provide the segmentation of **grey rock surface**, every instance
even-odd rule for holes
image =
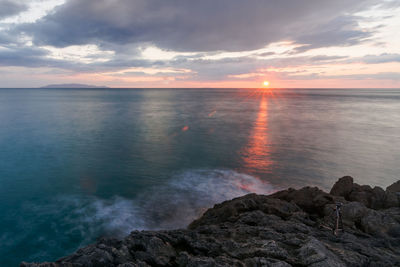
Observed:
[[[122,267],[145,266],[308,266],[400,266],[400,218],[399,195],[397,191],[385,190],[378,187],[361,186],[353,182],[353,178],[348,176],[340,179],[334,186],[329,194],[314,187],[305,187],[298,190],[292,189],[284,190],[268,196],[251,194],[218,204],[204,213],[201,217],[190,224],[187,229],[167,231],[134,231],[122,240],[109,238],[103,239],[53,263],[21,263],[21,267],[96,266],[117,266]],[[329,228],[334,222],[332,215],[336,202],[343,202],[342,211],[344,230],[339,236],[335,236]]]

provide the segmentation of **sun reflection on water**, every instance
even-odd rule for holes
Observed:
[[[244,169],[249,172],[255,174],[268,173],[270,170],[273,163],[270,157],[271,155],[271,151],[268,133],[268,97],[264,92],[262,93],[256,120],[255,121],[247,144],[242,151],[242,155],[243,165]]]

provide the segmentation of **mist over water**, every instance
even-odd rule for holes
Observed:
[[[0,220],[0,266],[16,265],[21,261],[50,261],[69,253],[103,236],[123,237],[133,230],[183,228],[216,203],[252,192],[266,194],[291,186],[315,185],[327,190],[340,176],[351,175],[360,183],[385,186],[400,178],[400,130],[400,90],[306,90],[184,89],[104,90],[0,89],[0,209],[2,213]]]
[[[69,207],[74,216],[71,220],[77,225],[88,225],[89,234],[83,232],[82,236],[101,232],[105,235],[109,235],[122,237],[130,233],[132,229],[141,230],[150,230],[183,228],[199,216],[208,208],[219,202],[254,192],[262,194],[268,194],[274,191],[268,183],[251,176],[227,170],[194,170],[184,172],[171,179],[167,184],[150,188],[139,194],[133,199],[116,197],[106,200],[95,197],[83,198],[76,196],[62,196],[57,199],[58,205]],[[41,206],[42,210],[50,210],[53,205]]]

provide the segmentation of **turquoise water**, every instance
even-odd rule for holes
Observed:
[[[99,237],[111,235],[124,236],[134,229],[167,229],[183,227],[216,202],[251,192],[268,193],[291,186],[315,185],[327,190],[341,176],[352,175],[358,183],[386,186],[400,178],[400,90],[322,90],[188,89],[109,89],[105,90],[79,89],[0,89],[0,234],[0,266],[15,266],[21,261],[50,261],[69,253]]]

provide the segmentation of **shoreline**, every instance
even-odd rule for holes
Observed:
[[[350,176],[339,178],[328,194],[316,187],[304,187],[298,190],[290,188],[267,196],[263,195],[250,194],[220,203],[209,209],[199,218],[191,223],[186,229],[163,231],[134,231],[122,240],[111,238],[103,238],[96,243],[80,249],[73,254],[62,258],[52,263],[21,263],[21,267],[88,266],[117,266],[121,267],[136,266],[373,266],[379,264],[386,266],[400,266],[400,180],[385,189],[356,184]],[[337,236],[325,226],[332,225],[332,212],[337,202],[343,203],[341,209],[342,214],[343,232]]]

